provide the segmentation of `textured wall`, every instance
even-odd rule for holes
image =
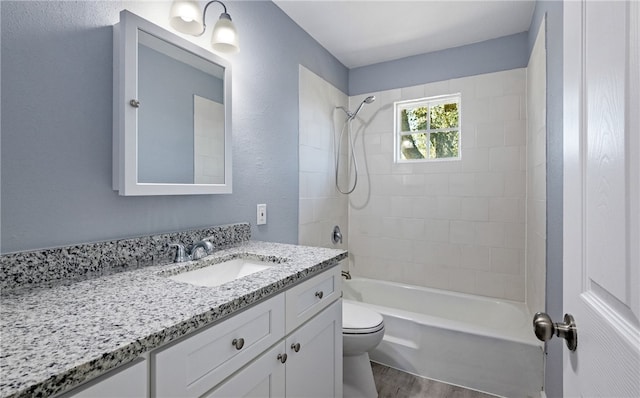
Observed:
[[[298,65],[303,64],[343,91],[347,91],[348,72],[343,66],[271,2],[253,1],[232,2],[227,5],[240,34],[241,53],[227,57],[233,67],[233,195],[133,197],[120,197],[111,187],[112,115],[112,25],[118,21],[120,10],[125,8],[167,29],[170,2],[76,1],[11,2],[1,1],[2,70],[2,149],[1,160],[2,252],[8,252],[158,233],[243,221],[255,222],[256,203],[267,203],[269,224],[253,228],[253,239],[293,243],[297,242],[298,169]],[[210,37],[209,32],[201,38],[187,38],[209,50]],[[215,4],[208,18],[211,25],[219,12]]]
[[[373,93],[377,98],[373,104],[365,106],[354,123],[358,139],[356,154],[361,161],[360,185],[350,197],[349,221],[349,247],[353,272],[362,276],[487,296],[525,301],[525,275],[524,252],[525,244],[526,70],[516,69]],[[461,160],[396,164],[393,160],[393,102],[461,92]],[[357,106],[367,94],[350,98],[351,108]]]
[[[526,67],[529,55],[527,44],[528,37],[527,32],[512,35],[463,46],[404,58],[397,60],[351,69],[349,73],[349,94],[354,95],[440,81],[462,77]]]
[[[300,67],[300,86],[299,173],[300,177],[299,214],[299,244],[346,249],[348,241],[348,217],[347,196],[339,193],[335,187],[335,169],[334,146],[339,137],[346,115],[340,110],[336,110],[337,106],[348,107],[348,96],[326,81],[304,67]],[[341,156],[342,164],[340,178],[343,190],[347,188],[345,163],[347,159],[346,135],[344,135]],[[343,236],[343,244],[334,244],[331,239],[334,224],[339,226]]]

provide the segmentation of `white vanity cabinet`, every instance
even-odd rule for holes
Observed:
[[[277,295],[237,313],[218,323],[144,355],[144,357],[104,375],[95,380],[64,394],[61,398],[106,397],[194,397],[315,397],[322,398],[342,396],[342,312],[340,267],[334,267]]]
[[[340,267],[334,267],[290,289],[235,315],[211,327],[151,353],[151,397],[157,397],[321,397],[342,396],[342,311],[340,297]]]
[[[342,354],[341,301],[335,301],[329,307],[294,332],[205,396],[209,398],[238,397],[310,397],[325,398],[342,396]]]

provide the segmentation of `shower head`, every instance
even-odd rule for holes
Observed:
[[[339,106],[335,108],[337,109],[341,109],[347,114],[348,120],[354,119],[365,103],[370,104],[374,102],[376,98],[374,97],[376,96],[368,96],[362,101],[355,112],[351,112],[347,109],[342,106]]]
[[[350,116],[351,119],[355,118],[364,105],[366,102],[366,104],[370,104],[374,102],[375,100],[375,96],[368,96],[362,101],[356,111],[351,115]]]

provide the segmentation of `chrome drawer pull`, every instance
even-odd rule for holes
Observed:
[[[319,298],[320,299],[324,298],[323,297],[323,291],[319,291],[315,293],[315,296]]]
[[[285,353],[283,354],[278,354],[278,355],[277,359],[282,363],[284,364],[286,362],[287,358],[287,354]]]
[[[233,339],[232,344],[238,350],[242,349],[244,345],[244,339],[242,338],[238,338],[240,339]]]
[[[291,349],[293,349],[296,353],[299,352],[300,348],[301,348],[300,343],[294,343],[296,344],[291,344]]]

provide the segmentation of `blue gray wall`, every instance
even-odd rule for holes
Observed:
[[[562,263],[563,249],[563,135],[562,121],[563,111],[563,6],[561,1],[537,1],[529,32],[529,49],[531,50],[535,41],[535,36],[544,17],[546,14],[547,87],[547,218],[547,263],[546,286],[546,312],[554,319],[563,319],[563,267]],[[563,397],[562,357],[563,339],[553,339],[547,343],[547,357],[545,371],[545,386],[547,397]]]
[[[256,203],[267,203],[269,223],[252,229],[254,239],[292,243],[297,242],[298,204],[298,65],[302,64],[346,93],[348,70],[271,2],[255,1],[232,2],[227,6],[240,33],[241,53],[228,57],[233,67],[233,195],[121,197],[111,189],[112,115],[112,25],[118,21],[120,9],[127,8],[145,18],[166,23],[170,2],[122,2],[118,1],[76,2],[45,1],[41,2],[1,1],[0,5],[2,46],[1,71],[1,140],[1,236],[3,253],[193,228],[242,221],[255,223]],[[207,33],[202,41],[204,47],[210,38]]]
[[[404,58],[352,69],[349,72],[349,95],[355,95],[452,79],[462,77],[526,67],[528,62],[530,52],[527,51],[528,33],[524,32],[512,35],[463,46]]]

